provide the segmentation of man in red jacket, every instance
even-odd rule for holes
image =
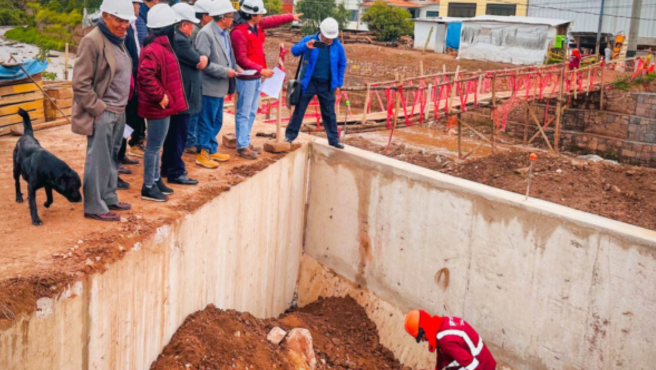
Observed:
[[[257,114],[259,103],[259,89],[262,77],[269,78],[273,76],[274,72],[267,68],[263,45],[266,38],[264,30],[277,27],[295,21],[299,21],[302,14],[293,15],[291,14],[262,17],[267,13],[262,0],[243,0],[240,5],[239,18],[235,20],[235,25],[231,34],[231,39],[237,64],[244,70],[256,70],[255,74],[250,76],[242,75],[237,78],[236,86],[238,94],[236,119],[237,153],[240,157],[256,160],[261,149],[250,144],[250,133]]]
[[[470,325],[461,318],[432,316],[422,310],[413,310],[406,315],[404,327],[407,333],[414,337],[418,344],[421,340],[429,343],[428,351],[433,352],[437,351],[437,361],[435,370],[496,370],[496,362],[480,336]]]

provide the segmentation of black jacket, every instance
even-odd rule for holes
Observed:
[[[202,103],[202,92],[201,71],[196,68],[200,61],[200,55],[193,45],[190,37],[176,29],[175,38],[175,50],[180,66],[185,94],[189,105],[189,110],[181,113],[184,114],[196,114],[201,111]]]

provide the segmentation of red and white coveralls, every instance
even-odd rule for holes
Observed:
[[[440,317],[436,316],[432,317],[423,311],[421,311],[420,328],[424,330],[426,337],[429,342],[429,351],[433,352],[437,350],[437,359],[436,370],[441,370],[445,369],[454,370],[496,370],[496,362],[480,336],[467,322],[460,318],[456,317]]]

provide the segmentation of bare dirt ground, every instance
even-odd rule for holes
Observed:
[[[311,332],[317,360],[317,369],[333,369],[337,370],[358,369],[363,370],[404,369],[392,352],[380,344],[376,326],[367,316],[365,311],[351,297],[322,299],[298,310],[292,311],[276,319],[259,320],[248,313],[242,313],[231,310],[226,311],[218,309],[212,305],[189,316],[178,330],[157,360],[151,366],[150,370],[195,369],[265,369],[294,370],[298,368],[290,358],[283,344],[279,346],[266,341],[266,336],[272,328],[278,326],[288,331],[294,328],[305,328]]]
[[[656,230],[656,204],[649,201],[656,195],[656,170],[652,169],[604,162],[593,162],[576,158],[570,154],[556,155],[539,151],[533,170],[534,175],[531,184],[531,196],[590,213],[653,230]],[[501,150],[496,154],[463,161],[456,161],[453,155],[444,155],[443,148],[427,146],[422,148],[393,141],[388,156],[397,159],[423,167],[498,188],[525,195],[527,185],[528,167],[530,163],[528,152],[512,149]],[[385,155],[385,146],[358,135],[348,139],[348,145]]]
[[[41,205],[46,201],[43,189],[36,193],[39,214],[44,224],[38,227],[32,225],[27,203],[16,203],[12,169],[12,154],[17,137],[2,137],[0,142],[0,184],[0,233],[2,240],[0,244],[0,307],[17,315],[34,311],[36,298],[56,296],[72,281],[98,270],[102,271],[114,261],[119,259],[137,243],[149,238],[161,226],[180,218],[275,162],[284,156],[263,153],[257,161],[247,161],[236,156],[236,150],[220,149],[233,157],[217,170],[207,170],[197,166],[193,155],[185,154],[183,158],[186,162],[190,177],[198,179],[202,182],[196,187],[170,186],[176,191],[168,203],[143,202],[140,197],[143,174],[143,165],[130,166],[134,174],[120,176],[131,184],[131,189],[119,192],[119,200],[132,204],[132,211],[121,212],[122,222],[106,223],[83,218],[83,204],[71,204],[58,194],[54,196],[54,203],[49,210]],[[44,147],[65,161],[83,177],[86,139],[71,132],[69,125],[37,132],[36,136]],[[260,146],[269,139],[254,136],[258,132],[271,132],[276,128],[271,125],[256,124],[253,130],[253,143]],[[226,114],[222,134],[234,132],[233,116]],[[9,323],[4,315],[0,314],[0,325]],[[21,180],[22,191],[26,195],[26,183]]]

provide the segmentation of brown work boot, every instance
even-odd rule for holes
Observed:
[[[251,144],[250,147],[250,149],[258,154],[258,155],[262,153],[263,149],[263,147],[259,146],[255,146]]]
[[[208,152],[202,149],[201,153],[196,156],[196,164],[203,167],[211,169],[215,169],[219,167],[219,164],[213,160],[211,158]]]
[[[258,153],[254,151],[249,147],[241,149],[237,149],[237,155],[243,158],[247,159],[254,160],[258,159]]]
[[[210,155],[210,158],[213,160],[217,162],[225,162],[229,160],[230,159],[230,155],[224,154],[217,152],[215,153]]]

